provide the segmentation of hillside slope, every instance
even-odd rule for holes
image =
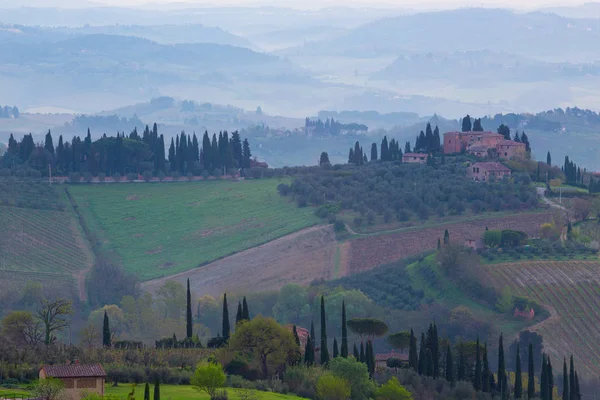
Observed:
[[[533,328],[544,337],[544,350],[557,362],[573,353],[578,364],[582,366],[583,372],[587,377],[596,376],[600,373],[600,346],[597,340],[597,327],[600,322],[600,261],[566,261],[562,262],[536,261],[494,265],[485,267],[498,290],[508,286],[515,295],[525,296],[547,307],[554,316]]]
[[[126,271],[133,273],[143,281],[180,273],[235,253],[248,249],[294,232],[317,223],[317,219],[310,208],[299,208],[277,194],[276,186],[283,181],[277,179],[240,181],[220,180],[155,184],[82,185],[68,187],[91,232],[97,236],[97,240],[104,248],[115,253],[121,260]]]

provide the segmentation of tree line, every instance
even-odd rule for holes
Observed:
[[[343,124],[336,120],[327,118],[324,122],[320,119],[313,120],[307,117],[305,120],[305,132],[311,131],[315,134],[320,135],[329,135],[336,136],[345,133],[367,132],[369,128],[365,125],[356,123]]]
[[[7,106],[0,106],[0,118],[4,119],[13,118],[15,119],[20,117],[20,113],[18,108],[15,106],[11,107]]]
[[[24,165],[39,171],[46,177],[50,165],[55,175],[67,175],[71,173],[89,173],[93,176],[103,175],[108,176],[123,176],[130,173],[142,174],[148,172],[155,176],[168,173],[200,175],[205,171],[211,174],[228,173],[236,169],[250,168],[253,162],[250,145],[247,139],[242,140],[238,132],[213,134],[211,139],[205,131],[201,146],[195,133],[191,135],[184,132],[171,139],[167,157],[165,153],[165,140],[163,135],[158,133],[158,127],[155,123],[151,130],[147,125],[140,136],[136,128],[127,136],[123,133],[117,133],[116,137],[108,137],[105,133],[100,139],[93,141],[89,128],[83,140],[77,135],[70,142],[64,140],[61,134],[56,145],[50,130],[45,136],[44,143],[35,144],[32,134],[25,135],[18,142],[11,133],[7,151],[0,161],[4,168],[13,168]]]

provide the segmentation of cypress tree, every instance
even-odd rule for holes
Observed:
[[[300,347],[300,341],[299,336],[298,334],[296,325],[294,323],[293,328],[293,333],[295,341],[298,347],[299,345]]]
[[[547,165],[551,165],[551,155],[549,151],[547,153],[547,159],[546,161]]]
[[[150,391],[149,384],[147,383],[145,384],[144,393],[144,400],[150,400]]]
[[[508,388],[506,376],[505,360],[504,356],[503,341],[503,335],[501,334],[499,339],[498,360],[498,383],[502,394],[502,398],[507,398],[508,394]]]
[[[186,338],[191,339],[193,335],[193,328],[192,313],[191,300],[190,281],[188,277],[187,282],[187,299],[186,320],[186,334],[187,332]]]
[[[313,346],[311,337],[309,336],[306,343],[305,348],[304,357],[304,361],[307,366],[310,366],[314,364],[314,346]]]
[[[421,375],[425,374],[427,370],[427,360],[425,352],[426,348],[425,341],[425,336],[422,332],[421,337],[419,352],[418,359],[419,360],[418,367],[418,374]]]
[[[334,338],[333,343],[333,357],[334,359],[338,357],[339,356],[338,345],[336,338]]]
[[[346,301],[343,301],[342,306],[342,334],[341,353],[341,357],[347,358],[348,356],[348,347],[347,326],[345,302]]]
[[[354,358],[358,361],[360,361],[360,355],[358,349],[356,345],[356,343],[355,342],[353,348],[353,352]]]
[[[153,400],[160,400],[160,383],[158,379],[157,379],[155,383],[154,390],[154,395]]]
[[[426,347],[425,352],[426,360],[426,370],[425,374],[429,377],[433,377],[434,373],[434,366],[432,353],[430,349]]]
[[[225,341],[228,341],[230,336],[230,326],[228,310],[227,299],[226,293],[224,294],[223,305],[223,310],[222,331],[222,336]]]
[[[374,373],[375,369],[375,357],[372,343],[370,340],[367,342],[366,351],[366,361],[370,377],[373,378]]]
[[[540,385],[540,396],[541,400],[548,400],[548,384],[547,367],[547,363],[546,356],[544,353],[542,360],[541,374]]]
[[[433,325],[432,334],[431,350],[432,356],[433,365],[432,363],[433,371],[433,378],[440,378],[440,370],[439,361],[440,355],[439,344],[439,340],[437,327],[434,321]]]
[[[377,146],[376,143],[372,143],[371,152],[371,161],[376,161],[378,158],[377,150]]]
[[[412,329],[411,329],[409,349],[409,367],[416,371],[418,370],[418,366],[419,364],[418,360],[417,343],[416,338]]]
[[[440,250],[441,248],[441,240],[438,236],[437,243],[437,250]]]
[[[529,342],[528,351],[528,388],[527,393],[528,399],[533,399],[535,396],[535,374],[534,365],[533,344]]]
[[[107,348],[112,346],[111,345],[111,334],[110,330],[109,319],[106,310],[105,310],[103,322],[103,346]]]
[[[548,400],[552,400],[553,398],[554,380],[553,375],[553,371],[550,358],[548,355],[547,360],[547,369],[548,389]]]
[[[486,393],[490,393],[493,385],[493,381],[494,377],[490,370],[489,365],[488,355],[487,348],[487,343],[484,344],[483,357],[482,382],[482,391]]]
[[[321,296],[321,352],[320,350],[321,357],[321,364],[324,365],[329,362],[329,354],[327,344],[326,318],[324,296]]]
[[[249,309],[247,301],[245,296],[243,297],[242,308],[242,314],[243,320],[250,321]]]
[[[569,376],[567,367],[566,358],[565,357],[563,364],[563,386],[562,399],[565,400],[570,400],[569,387]]]
[[[521,399],[523,394],[522,379],[521,363],[520,356],[519,345],[517,344],[516,356],[515,375],[514,398],[517,399]]]
[[[312,320],[311,323],[310,335],[313,347],[314,349],[315,344],[316,334],[315,336],[314,324]]]
[[[571,354],[570,361],[569,386],[570,390],[569,391],[570,396],[569,399],[572,400],[578,400],[577,397],[577,389],[575,379],[575,372],[573,356]]]
[[[445,377],[446,381],[450,383],[452,386],[454,383],[454,372],[453,370],[454,368],[452,356],[452,352],[449,344],[447,345],[446,356],[446,364]]]
[[[238,306],[236,314],[236,325],[243,320],[243,315],[242,306],[241,302],[238,301]]]
[[[445,244],[449,244],[449,233],[448,229],[445,229],[444,236],[444,238],[443,243]]]
[[[482,386],[482,367],[480,349],[480,342],[479,337],[477,337],[476,346],[476,352],[475,371],[473,383],[474,388],[476,391],[480,391]]]
[[[365,363],[366,361],[365,355],[365,351],[363,342],[361,342],[360,349],[359,361],[362,363]]]
[[[577,400],[581,400],[581,395],[579,383],[578,375],[576,371],[575,372],[575,396]]]

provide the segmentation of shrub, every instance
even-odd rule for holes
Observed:
[[[221,365],[217,363],[200,364],[196,369],[194,375],[191,381],[192,386],[197,390],[206,392],[212,399],[217,398],[217,389],[223,386],[226,379],[225,374]],[[225,393],[225,399],[227,398],[226,391]]]
[[[396,377],[392,377],[387,383],[383,385],[375,392],[374,396],[376,400],[413,400],[412,394],[401,385]]]
[[[209,398],[212,400],[228,400],[228,394],[226,390],[219,390],[221,391],[217,391]]]
[[[317,395],[320,400],[347,400],[350,396],[351,393],[350,384],[346,379],[336,376],[331,373],[327,373],[319,379],[317,386]]]
[[[329,369],[334,376],[347,380],[350,384],[351,393],[349,397],[353,400],[368,400],[375,390],[376,387],[373,381],[370,380],[366,363],[361,363],[353,358],[345,358],[339,357],[330,361],[329,365]]]

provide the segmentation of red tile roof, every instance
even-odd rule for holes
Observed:
[[[406,153],[402,156],[411,157],[425,158],[429,155],[425,153]]]
[[[526,145],[524,143],[516,142],[512,140],[507,140],[505,139],[498,142],[498,145],[513,146],[521,146],[526,147]]]
[[[43,366],[42,369],[47,377],[64,378],[100,377],[106,377],[106,373],[100,364],[85,365],[79,364],[75,364],[71,365],[53,365]]]
[[[375,355],[376,362],[377,361],[386,361],[389,359],[398,359],[406,361],[408,360],[409,356],[408,354],[404,353],[390,352],[392,353],[380,353]]]

